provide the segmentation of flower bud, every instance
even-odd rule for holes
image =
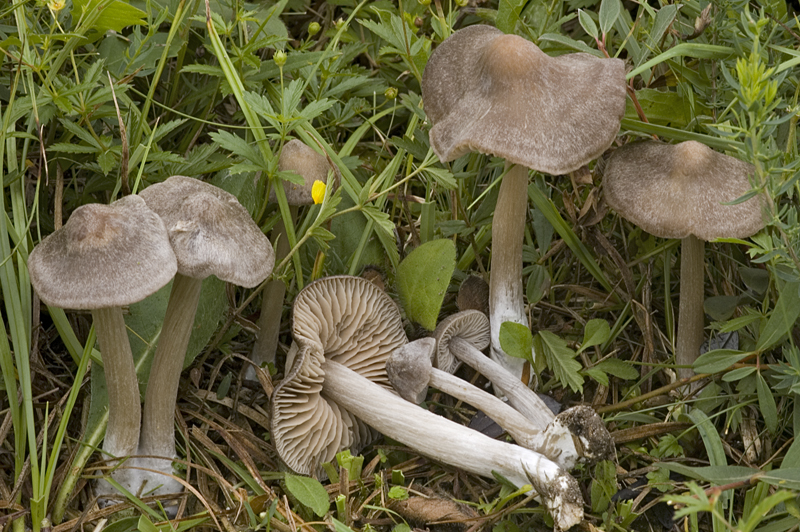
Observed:
[[[319,180],[315,180],[312,186],[312,198],[315,204],[321,204],[324,199],[326,188],[326,184]]]
[[[336,20],[335,25],[336,29],[339,30],[345,25],[345,23],[344,19],[340,18]]]
[[[273,56],[273,60],[278,67],[282,67],[286,64],[287,56],[285,52],[281,50],[277,50]]]
[[[393,87],[390,87],[385,90],[384,95],[387,99],[392,100],[393,100],[398,97],[398,92],[397,88]]]
[[[320,24],[316,22],[313,22],[309,24],[308,28],[308,32],[309,36],[313,36],[317,34],[320,30],[321,28]]]
[[[56,13],[60,11],[64,8],[66,3],[65,0],[49,0],[47,4],[48,8],[53,12]]]

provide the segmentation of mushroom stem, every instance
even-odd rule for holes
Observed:
[[[507,321],[528,325],[523,302],[522,267],[522,252],[527,205],[528,169],[520,164],[509,167],[511,163],[506,163],[507,172],[501,182],[492,225],[492,242],[490,288],[491,357],[509,371],[518,379],[522,379],[525,360],[508,356],[501,348],[499,338],[500,325]]]
[[[174,279],[161,332],[151,368],[145,397],[141,437],[139,448],[141,454],[162,456],[170,459],[175,456],[174,417],[179,382],[200,296],[203,279],[197,279],[177,273]],[[168,471],[171,472],[171,462]]]
[[[450,350],[453,355],[489,379],[492,383],[506,394],[511,405],[520,412],[535,425],[543,430],[555,417],[555,416],[542,400],[529,388],[499,364],[488,358],[471,344],[462,338],[455,337],[450,340]]]
[[[698,357],[703,340],[703,331],[704,313],[703,309],[704,281],[704,250],[705,242],[692,234],[682,239],[681,248],[680,293],[676,347],[676,365],[691,366]],[[689,367],[677,368],[679,379],[688,378],[694,375],[694,371]]]
[[[516,485],[521,486],[530,483],[543,500],[554,519],[556,530],[565,530],[580,522],[583,516],[583,499],[577,482],[559,466],[536,452],[514,445],[498,441],[413,405],[340,364],[327,359],[322,365],[325,376],[323,395],[380,432],[434,459],[482,476],[491,477],[493,472],[497,472]]]
[[[139,441],[141,414],[140,396],[134,361],[121,308],[117,307],[92,309],[93,320],[102,356],[104,372],[107,386],[108,406],[108,422],[102,450],[115,457],[123,458],[135,454]]]

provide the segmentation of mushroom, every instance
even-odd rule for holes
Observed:
[[[431,359],[436,347],[436,340],[432,338],[421,338],[396,349],[386,362],[386,370],[395,391],[406,400],[416,404],[421,403],[425,398],[430,386],[480,409],[513,437],[517,444],[542,454],[564,469],[568,470],[574,467],[578,458],[574,443],[569,445],[565,450],[561,444],[561,434],[554,435],[537,426],[516,410],[500,399],[447,372],[432,367]]]
[[[492,344],[491,356],[519,378],[523,375],[524,360],[507,356],[499,344],[499,328],[507,320],[528,326],[524,309],[522,277],[522,247],[527,207],[528,168],[556,175],[574,171],[602,154],[615,139],[626,107],[625,65],[620,59],[600,59],[585,53],[568,54],[553,58],[546,55],[534,44],[516,35],[507,35],[490,26],[476,25],[456,31],[433,52],[424,71],[422,89],[425,111],[433,123],[430,133],[430,145],[442,162],[452,161],[472,150],[505,158],[507,170],[501,183],[493,220],[490,289]]]
[[[151,185],[139,193],[151,209],[163,219],[177,259],[177,273],[174,279],[162,330],[154,356],[145,397],[139,453],[150,456],[137,462],[142,467],[171,475],[171,461],[175,454],[174,417],[179,381],[195,317],[203,279],[213,274],[224,281],[248,288],[258,285],[271,273],[274,262],[273,252],[270,243],[235,196],[212,185],[185,176],[172,176],[162,183]],[[141,470],[142,479],[161,486],[154,494],[175,493],[183,488],[176,480]]]
[[[495,470],[518,485],[532,484],[555,518],[557,529],[566,529],[583,519],[583,502],[579,487],[573,478],[557,465],[539,454],[524,448],[495,440],[408,403],[390,391],[384,363],[390,353],[407,342],[398,309],[390,298],[369,281],[357,277],[340,276],[321,279],[310,284],[298,294],[293,307],[293,335],[295,343],[290,351],[286,375],[274,391],[271,434],[277,451],[290,469],[303,474],[317,474],[321,463],[332,459],[339,450],[363,443],[370,434],[370,427],[432,458],[483,476],[491,476]]]
[[[54,307],[91,310],[101,352],[108,396],[108,422],[102,450],[113,458],[126,458],[136,453],[139,441],[141,414],[139,387],[133,358],[121,307],[142,300],[168,283],[176,271],[177,264],[163,221],[137,196],[127,196],[109,205],[91,204],[77,208],[64,226],[47,237],[31,252],[28,262],[31,283],[43,302]],[[136,484],[131,476],[132,470],[119,468],[110,476],[127,489],[135,489]],[[101,495],[117,492],[108,482],[100,482],[97,490]]]
[[[531,426],[543,433],[541,444],[545,450],[544,454],[569,468],[577,461],[593,462],[614,456],[614,442],[601,418],[591,407],[579,405],[555,415],[538,395],[502,366],[484,355],[481,351],[489,343],[479,339],[489,335],[489,324],[484,314],[475,310],[467,310],[453,314],[441,322],[434,333],[437,342],[433,365],[451,372],[462,362],[483,375],[505,394],[510,404],[521,413]],[[503,427],[507,429],[498,418],[493,418]]]
[[[318,181],[328,184],[328,171],[333,171],[334,186],[338,187],[340,176],[339,170],[329,162],[327,158],[299,140],[293,139],[282,147],[277,170],[294,172],[303,178],[302,186],[285,180],[284,188],[293,223],[297,214],[298,206],[315,204],[312,192],[313,184]],[[282,279],[269,281],[263,290],[261,314],[257,324],[259,331],[250,358],[254,364],[260,366],[267,362],[274,362],[276,353],[286,286]],[[290,251],[283,220],[279,220],[273,230],[271,241],[275,244],[276,262],[282,261]],[[249,364],[244,376],[246,380],[256,380],[255,368]],[[270,201],[276,203],[277,199],[273,188],[270,192]]]
[[[700,354],[700,347],[703,342],[703,291],[705,241],[717,238],[748,238],[765,227],[761,204],[756,196],[735,205],[724,205],[745,195],[751,189],[750,178],[755,170],[751,164],[717,152],[700,142],[688,141],[673,145],[649,141],[625,145],[614,152],[606,164],[603,180],[606,201],[619,215],[659,238],[681,238],[681,273],[680,302],[678,308],[678,332],[675,350],[675,359],[678,366],[691,366]],[[678,367],[678,376],[683,379],[695,375],[690,367]]]
[[[604,174],[604,194],[608,203],[618,214],[658,237],[681,239],[681,262],[676,361],[678,366],[691,366],[698,356],[703,339],[704,241],[720,238],[746,238],[758,232],[765,224],[759,200],[755,197],[734,205],[724,205],[745,195],[751,188],[750,178],[755,170],[751,164],[714,151],[703,144],[693,141],[672,145],[648,141],[625,145],[613,153],[607,162]],[[679,378],[688,378],[695,374],[690,367],[678,367]]]

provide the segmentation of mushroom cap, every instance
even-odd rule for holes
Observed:
[[[304,185],[298,185],[284,180],[284,191],[289,205],[297,206],[313,204],[312,189],[315,180],[328,184],[328,171],[333,170],[333,187],[337,188],[341,178],[340,171],[335,165],[331,165],[326,156],[319,153],[301,141],[293,138],[283,146],[279,159],[278,166],[278,171],[291,171],[301,176],[304,180]],[[276,202],[277,198],[274,189],[271,189],[269,198],[269,202]]]
[[[325,397],[323,393],[324,370],[322,365],[326,359],[336,361],[376,383],[390,388],[385,366],[386,360],[393,351],[407,342],[398,308],[385,292],[363,278],[347,276],[335,276],[321,279],[309,284],[297,295],[293,307],[293,337],[296,343],[291,349],[298,354],[288,358],[286,376],[275,389],[272,400],[271,434],[278,454],[290,469],[301,474],[318,474],[320,463],[332,460],[337,452],[347,448],[357,449],[373,437],[373,431],[362,422]]]
[[[476,275],[469,275],[461,284],[459,288],[456,300],[456,306],[461,311],[472,309],[480,311],[489,316],[489,294],[490,290],[489,285],[484,279]]]
[[[428,337],[424,337],[403,345],[396,349],[388,358],[385,365],[387,374],[395,391],[404,399],[415,404],[421,403],[426,397],[432,369],[432,364],[431,360],[436,347],[436,339]]]
[[[28,266],[31,282],[42,301],[51,306],[74,309],[91,309],[123,306],[142,300],[168,283],[176,273],[177,263],[163,222],[138,196],[126,196],[109,205],[89,204],[76,208],[65,225],[41,241],[29,255]]]
[[[450,340],[455,337],[461,338],[472,344],[477,350],[483,350],[489,345],[491,338],[490,323],[488,318],[483,312],[471,309],[458,312],[449,316],[437,325],[434,335],[436,342],[436,350],[433,364],[437,369],[453,374],[461,362],[451,354],[449,347]]]
[[[684,238],[691,234],[706,241],[718,238],[745,238],[754,234],[764,227],[761,204],[757,196],[735,205],[722,205],[742,196],[751,189],[749,177],[754,171],[753,165],[732,157],[714,151],[705,145],[694,141],[671,145],[653,141],[628,144],[615,151],[608,159],[603,178],[604,193],[608,204],[622,216],[654,235],[666,238]]]
[[[196,179],[183,176],[172,176],[165,181],[148,187],[139,193],[149,207],[163,219],[178,262],[178,272],[185,276],[202,279],[214,274],[221,280],[245,287],[254,287],[263,281],[272,271],[274,263],[274,253],[268,238],[264,235],[235,196],[219,188]]]
[[[451,161],[471,151],[491,154],[536,170],[557,175],[575,170],[602,154],[614,140],[625,112],[626,102],[625,65],[620,59],[600,59],[585,53],[575,53],[552,58],[543,53],[536,45],[516,35],[507,35],[491,26],[475,25],[456,31],[434,51],[424,71],[422,89],[425,111],[434,124],[430,131],[431,146],[442,162]]]

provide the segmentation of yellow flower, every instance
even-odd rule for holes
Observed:
[[[319,204],[322,203],[324,198],[326,189],[326,185],[323,181],[315,180],[312,186],[311,194],[315,204]]]
[[[66,1],[67,0],[49,0],[47,4],[48,8],[55,13],[59,12],[61,10],[65,7]]]

